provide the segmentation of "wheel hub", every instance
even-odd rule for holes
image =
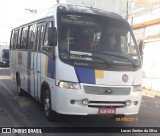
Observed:
[[[44,104],[44,108],[46,115],[49,115],[50,104],[48,96],[46,99],[45,97]]]

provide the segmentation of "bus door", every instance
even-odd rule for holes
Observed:
[[[36,50],[34,58],[34,72],[35,76],[34,74],[35,84],[34,95],[36,98],[40,98],[41,81],[41,52],[40,54],[41,50],[41,47],[43,42],[44,36],[44,34],[45,22],[41,22],[43,23],[39,23],[37,26],[36,42],[36,47],[35,45]]]

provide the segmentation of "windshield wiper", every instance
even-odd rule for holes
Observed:
[[[111,63],[102,58],[98,56],[93,56],[85,55],[75,54],[71,54],[69,55],[74,55],[83,57],[87,57],[95,59],[99,59],[103,61],[104,62],[106,62],[104,63],[110,67],[108,68],[112,68],[112,67]]]
[[[135,68],[137,66],[132,59],[131,59],[124,55],[116,54],[108,52],[92,52],[95,53],[106,55],[111,55],[117,57],[124,58],[127,59]]]

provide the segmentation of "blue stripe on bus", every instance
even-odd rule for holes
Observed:
[[[55,62],[51,59],[49,57],[48,64],[48,74],[50,78],[54,79],[55,69]]]
[[[95,78],[95,70],[93,69],[83,68],[79,67],[75,67],[76,74],[78,79],[79,83],[83,83],[94,84],[96,83]]]

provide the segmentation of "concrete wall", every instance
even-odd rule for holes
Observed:
[[[108,11],[114,12],[119,14],[125,18],[126,18],[126,17],[127,1],[125,0],[67,0],[65,1],[69,4],[81,5],[86,6],[92,6],[96,8],[102,9]]]

